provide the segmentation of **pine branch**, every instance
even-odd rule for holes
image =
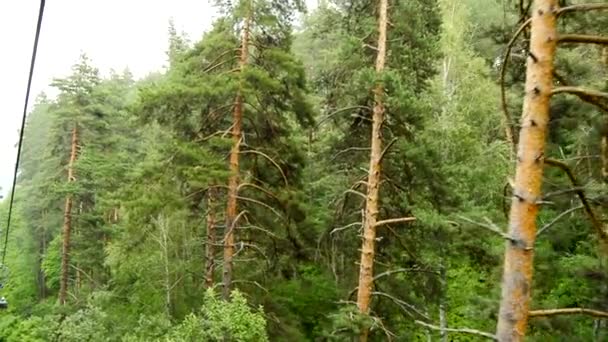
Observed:
[[[403,217],[401,218],[397,218],[382,220],[375,223],[377,224],[373,225],[376,227],[388,224],[396,223],[409,222],[414,221],[417,219],[414,217]]]
[[[426,327],[433,330],[434,330],[459,333],[475,335],[484,337],[491,340],[498,341],[497,336],[493,334],[474,329],[464,328],[457,328],[459,329],[451,328],[444,328],[417,320],[416,319],[415,323]]]
[[[570,315],[579,314],[586,315],[594,317],[603,318],[608,318],[608,312],[591,309],[581,308],[562,308],[560,309],[553,309],[537,310],[533,310],[529,312],[529,317],[546,317],[562,315]]]
[[[563,34],[558,36],[558,41],[557,39],[558,44],[563,43],[578,43],[589,44],[608,45],[608,37],[602,36],[589,35],[575,34]]]

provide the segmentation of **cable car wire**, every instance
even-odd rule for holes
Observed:
[[[28,106],[34,70],[38,47],[38,45],[41,29],[45,5],[45,0],[41,0],[40,5],[36,30],[33,48],[25,99],[22,118],[17,152],[17,156],[14,170],[8,213],[4,244],[4,248],[2,252],[2,257],[0,265],[4,265],[5,261],[12,215],[17,177],[21,154]]]

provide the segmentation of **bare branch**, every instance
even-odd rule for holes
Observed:
[[[417,219],[414,217],[404,217],[400,218],[396,218],[383,220],[376,222],[375,227],[381,226],[383,225],[395,223],[399,223],[415,221]]]
[[[273,212],[274,214],[280,218],[283,218],[281,214],[273,208],[270,206],[262,202],[251,198],[239,196],[236,198],[242,200],[257,204],[266,208]]]
[[[336,153],[330,160],[331,161],[335,160],[339,155],[352,151],[368,151],[371,149],[368,147],[350,147]]]
[[[260,155],[264,157],[269,161],[278,169],[282,176],[284,181],[285,185],[288,186],[288,182],[287,178],[285,174],[279,165],[279,164],[266,154],[260,151],[256,150],[250,150],[252,149],[248,150],[240,151],[241,154],[251,153]]]
[[[608,45],[608,37],[602,36],[587,35],[577,34],[563,34],[558,36],[558,41],[557,39],[558,44],[561,43],[580,43],[589,44]]]
[[[552,197],[554,197],[572,193],[575,193],[579,191],[584,191],[584,187],[573,187],[575,188],[564,189],[551,192],[548,193],[543,196],[543,200],[546,200]]]
[[[452,332],[459,333],[475,335],[484,337],[491,340],[498,341],[497,336],[493,334],[474,329],[464,328],[457,328],[459,329],[451,328],[444,328],[417,320],[416,319],[415,323],[426,327],[433,330]]]
[[[253,225],[250,225],[246,226],[240,227],[240,229],[249,229],[258,230],[263,232],[275,239],[279,239],[279,237],[278,236],[267,229],[257,226]]]
[[[351,193],[359,196],[363,198],[364,199],[368,198],[366,196],[366,195],[358,191],[351,189],[349,189],[345,191],[344,194]]]
[[[574,207],[567,210],[563,212],[557,216],[550,222],[545,225],[537,231],[536,235],[537,237],[539,236],[545,231],[551,227],[556,223],[563,217],[572,212],[583,208],[583,205],[579,205],[581,206]]]
[[[413,305],[406,302],[388,294],[383,292],[375,291],[371,294],[373,295],[382,296],[387,298],[391,300],[397,305],[405,312],[409,315],[413,317],[414,316],[410,313],[413,312],[415,313],[419,316],[428,321],[432,320],[427,316],[427,315],[423,313],[414,306]]]
[[[381,163],[389,149],[396,143],[398,139],[397,138],[393,138],[386,146],[383,151],[382,151],[378,162]]]
[[[603,318],[608,318],[608,312],[590,309],[582,308],[563,308],[559,309],[555,309],[535,310],[529,311],[529,317],[545,317],[561,315],[568,315],[579,314],[586,315],[594,317]]]
[[[275,195],[270,191],[262,187],[252,183],[242,183],[238,186],[237,191],[237,192],[243,187],[248,186],[246,187],[251,187],[261,191],[262,192],[272,198],[279,202],[280,202],[277,196]]]
[[[608,244],[608,234],[605,230],[595,214],[589,203],[583,190],[576,191],[576,192],[588,216],[600,239],[606,244]],[[564,163],[550,158],[546,158],[544,162],[548,165],[560,168],[560,169],[566,173],[574,188],[575,187],[581,187],[569,166]]]
[[[358,106],[352,106],[343,108],[335,111],[329,114],[324,117],[316,124],[315,129],[319,127],[322,123],[326,121],[332,117],[338,114],[356,109],[362,109],[370,111],[372,110],[370,107],[357,105]]]
[[[606,100],[605,98],[597,97],[593,96],[593,94],[582,92],[575,93],[570,93],[578,97],[583,101],[593,105],[605,112],[608,113],[608,104],[602,100]],[[563,86],[567,87],[571,86],[569,82],[562,76],[555,72],[554,71],[553,75],[556,80]]]
[[[601,92],[593,90],[581,88],[582,87],[566,86],[562,86],[556,87],[552,90],[552,95],[564,93],[575,95],[580,98],[592,99],[596,100],[600,98],[604,99],[608,99],[608,93]]]
[[[514,152],[516,152],[515,131],[512,121],[511,115],[508,109],[506,95],[505,79],[508,61],[514,44],[518,38],[531,23],[531,19],[529,19],[521,25],[515,33],[509,42],[506,49],[502,60],[500,77],[501,95],[502,108],[504,116],[505,124],[505,132],[508,143],[510,143],[512,147]]]
[[[503,231],[496,225],[487,219],[486,220],[488,223],[485,224],[480,222],[474,221],[466,217],[462,216],[457,217],[467,222],[475,225],[479,227],[484,228],[507,240],[512,241],[513,241],[513,238]]]
[[[594,3],[589,3],[587,4],[580,4],[567,6],[562,8],[558,10],[557,16],[562,16],[560,15],[564,14],[577,11],[583,11],[604,10],[608,10],[608,4],[603,3],[603,4],[598,3],[592,4]]]
[[[360,222],[355,222],[353,223],[348,224],[344,226],[343,226],[333,229],[330,233],[330,235],[334,235],[333,234],[338,232],[349,228],[355,226],[362,226],[362,223]]]
[[[242,283],[252,284],[259,288],[263,290],[264,292],[269,293],[269,291],[258,283],[259,282],[254,281],[242,280],[233,280],[231,284]]]

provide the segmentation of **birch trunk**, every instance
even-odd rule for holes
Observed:
[[[227,209],[226,214],[226,230],[224,238],[223,283],[223,298],[228,301],[230,297],[233,272],[234,238],[234,232],[236,224],[235,220],[237,216],[237,203],[239,179],[239,160],[240,146],[242,135],[243,99],[242,84],[236,96],[233,114],[233,119],[232,134],[233,144],[230,155],[230,174]],[[241,44],[239,66],[241,74],[248,63],[248,52],[250,24],[250,14],[245,18]]]
[[[361,313],[368,315],[373,285],[373,268],[375,252],[376,228],[378,213],[378,201],[381,173],[382,135],[381,129],[384,119],[385,108],[383,103],[384,87],[379,80],[374,89],[374,104],[372,122],[370,162],[368,174],[365,216],[361,254],[360,269],[357,298],[357,305]],[[385,66],[387,31],[387,21],[388,0],[380,0],[379,5],[378,34],[378,50],[376,60],[376,73],[380,76]],[[370,329],[364,329],[359,337],[361,342],[367,341]]]
[[[64,222],[62,230],[62,249],[61,272],[59,299],[59,304],[64,306],[66,301],[69,273],[69,265],[70,243],[72,224],[72,210],[73,202],[72,195],[68,194],[65,199],[64,216]],[[76,124],[72,130],[70,158],[68,164],[68,176],[67,180],[69,184],[74,181],[74,164],[77,158],[78,138],[78,127]]]
[[[533,264],[533,249],[535,241],[538,206],[537,201],[541,196],[541,187],[543,171],[545,142],[548,129],[549,113],[557,33],[556,24],[557,0],[535,0],[532,12],[530,47],[531,55],[528,59],[526,75],[525,96],[521,123],[522,124],[517,154],[517,161],[511,209],[509,219],[509,235],[512,240],[506,242],[506,247],[502,285],[502,296],[496,335],[500,342],[522,341],[525,335],[528,321],[528,312],[532,286]]]

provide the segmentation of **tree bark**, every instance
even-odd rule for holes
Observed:
[[[502,288],[502,296],[497,327],[497,337],[499,341],[522,341],[525,335],[528,318],[528,310],[532,285],[533,263],[533,250],[536,234],[536,219],[538,211],[538,201],[541,197],[541,187],[543,171],[544,155],[549,118],[549,105],[552,92],[552,79],[557,38],[556,17],[558,6],[558,0],[535,0],[532,12],[530,47],[531,55],[528,59],[526,77],[526,95],[524,101],[521,130],[517,156],[517,162],[512,203],[509,220],[509,235],[511,239],[506,242]]]
[[[215,208],[215,188],[211,187],[207,193],[207,224],[206,239],[205,254],[206,258],[205,265],[205,288],[209,288],[213,287],[214,280],[215,258],[216,228],[215,227],[216,223]]]
[[[72,210],[73,202],[72,195],[68,194],[65,199],[64,216],[64,222],[62,232],[62,249],[61,272],[59,299],[59,305],[65,305],[67,293],[69,270],[70,239],[72,224]],[[74,181],[74,164],[77,158],[78,138],[78,127],[76,123],[72,130],[71,147],[70,158],[68,164],[68,175],[67,182],[70,183]]]
[[[378,209],[378,201],[381,173],[382,145],[382,134],[381,130],[384,119],[385,108],[383,103],[384,89],[382,82],[378,81],[374,89],[374,100],[375,104],[373,109],[371,143],[370,162],[368,176],[364,226],[363,231],[363,239],[361,253],[360,269],[357,299],[357,305],[361,313],[368,315],[373,285],[373,270]],[[378,34],[378,41],[376,63],[376,73],[379,78],[385,67],[387,32],[388,0],[380,0],[379,5]],[[364,328],[360,336],[360,341],[367,341],[369,329]]]
[[[224,238],[223,283],[223,298],[228,301],[230,297],[233,272],[234,239],[235,221],[238,211],[237,205],[239,178],[240,171],[239,164],[240,145],[242,137],[243,97],[242,90],[242,77],[241,79],[241,85],[236,96],[233,114],[233,119],[232,134],[233,144],[230,155],[230,173],[227,208],[226,215],[226,230]],[[248,52],[251,14],[248,14],[244,21],[243,32],[241,42],[239,65],[240,72],[242,73],[248,62]]]

